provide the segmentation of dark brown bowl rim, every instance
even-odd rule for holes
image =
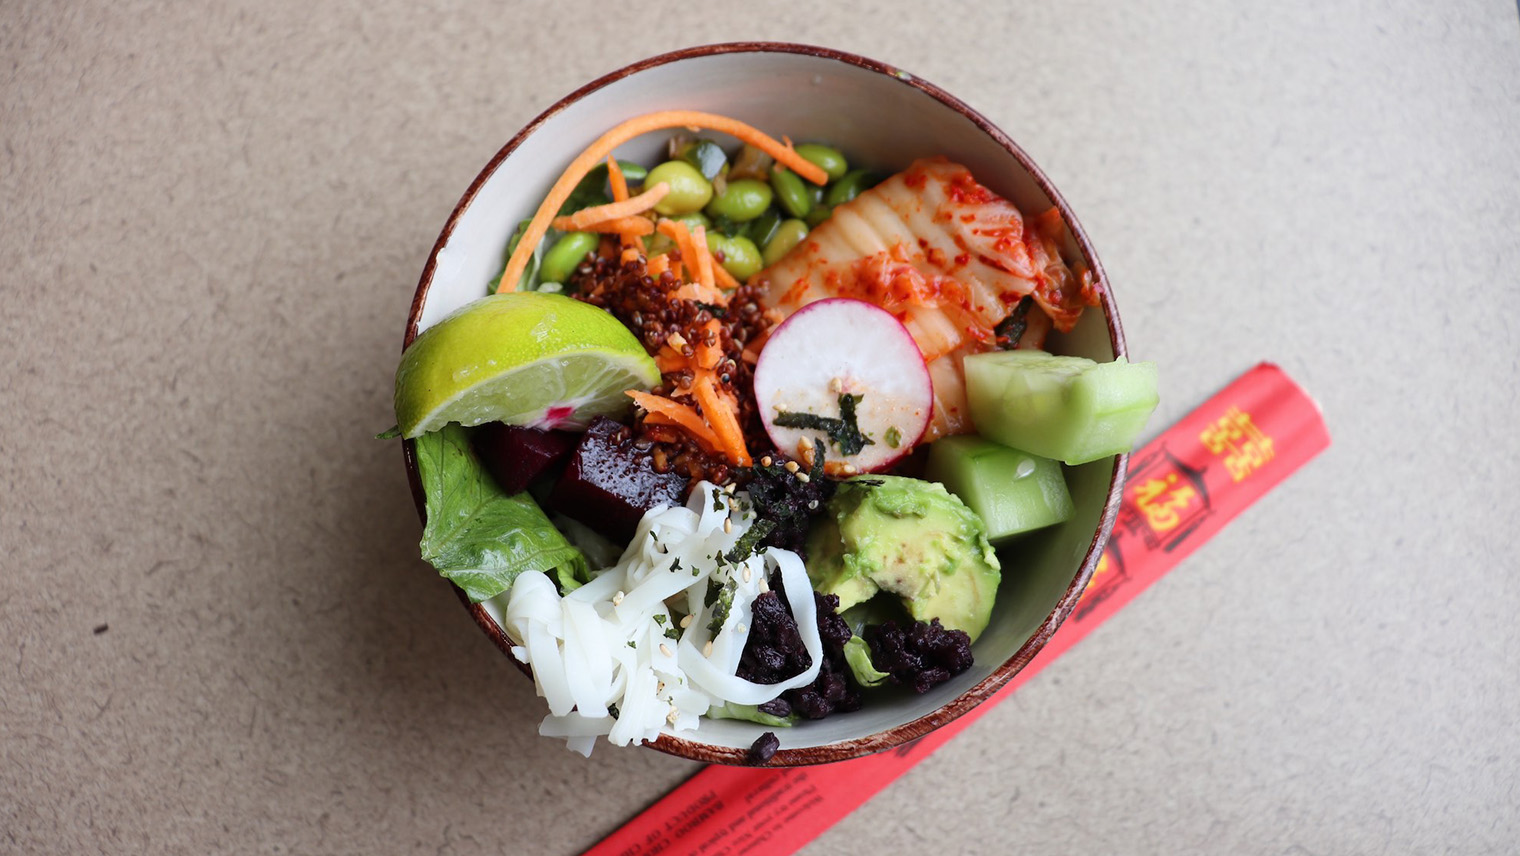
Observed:
[[[403,340],[403,351],[416,338],[423,306],[432,282],[438,257],[463,213],[500,164],[545,121],[591,93],[636,72],[682,60],[731,53],[788,53],[824,58],[875,72],[925,93],[965,117],[1006,150],[1019,162],[1057,207],[1096,281],[1114,355],[1126,356],[1125,338],[1104,270],[1084,230],[1062,196],[1024,150],[984,116],[954,96],[923,79],[882,62],[830,48],[785,42],[735,42],[692,47],[654,56],[620,68],[577,89],[537,116],[514,135],[483,168],[455,206],[429,255],[412,301]],[[939,709],[907,723],[869,736],[818,746],[777,750],[767,766],[801,766],[842,761],[901,746],[953,721],[993,695],[1036,656],[1074,608],[1090,580],[1112,530],[1120,504],[1128,454],[1115,459],[1099,527],[1070,586],[1031,638],[1011,657],[980,682]],[[709,763],[744,764],[747,749],[722,747],[664,734],[649,746],[676,756]],[[480,604],[472,604],[457,586],[455,591],[480,628],[520,671],[531,676],[529,669],[510,655],[511,641]],[[404,443],[405,468],[419,517],[425,521],[425,498],[418,475],[413,442]]]

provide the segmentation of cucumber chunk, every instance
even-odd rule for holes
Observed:
[[[987,527],[989,540],[997,544],[1016,535],[1063,522],[1073,514],[1073,504],[1059,463],[975,436],[963,435],[944,438],[932,444],[926,471],[926,478],[941,483],[981,517]]]
[[[1129,363],[1122,357],[1110,363],[1098,363],[1082,357],[1059,356],[1036,350],[1014,350],[972,355],[964,361],[969,410],[979,434],[1005,445],[1075,465],[1130,451],[1157,404],[1157,373],[1154,363]]]

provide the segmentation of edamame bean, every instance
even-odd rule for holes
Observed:
[[[848,171],[848,165],[844,156],[839,150],[819,144],[809,143],[796,146],[795,153],[824,170],[827,174],[830,181],[836,181],[843,177]]]
[[[880,176],[868,170],[853,170],[829,187],[824,199],[825,204],[832,207],[851,201],[863,191],[872,187],[880,181]]]
[[[540,269],[540,281],[564,283],[589,254],[597,250],[600,238],[596,233],[586,232],[571,232],[563,236],[545,253]]]
[[[715,196],[705,209],[707,214],[714,217],[725,217],[734,222],[746,222],[760,216],[770,205],[773,198],[772,188],[763,182],[752,179],[740,179],[728,182],[723,191]]]
[[[776,199],[780,207],[793,217],[804,217],[812,207],[806,184],[803,179],[785,168],[778,167],[772,170],[770,183],[775,192]]]
[[[722,244],[723,259],[722,266],[740,282],[747,280],[763,267],[762,254],[753,242],[741,236],[727,237]]]
[[[649,171],[644,182],[646,189],[664,181],[670,186],[670,192],[653,208],[657,213],[667,217],[700,211],[710,200],[713,194],[712,186],[695,167],[685,161],[674,160],[664,162]]]
[[[832,208],[827,205],[817,205],[808,214],[805,220],[809,228],[813,228],[825,221],[831,216]]]
[[[789,219],[780,223],[774,235],[765,245],[762,260],[766,267],[776,263],[805,239],[809,230],[807,223],[797,219]]]

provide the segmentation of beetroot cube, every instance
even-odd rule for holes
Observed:
[[[656,506],[682,504],[687,479],[677,474],[655,472],[649,453],[637,448],[627,427],[601,416],[592,423],[571,456],[567,469],[556,484],[548,503],[552,508],[587,525],[617,543],[624,544],[631,539],[643,514]]]
[[[575,434],[556,431],[547,431],[498,423],[487,423],[478,427],[472,436],[472,442],[488,471],[506,493],[515,494],[527,489],[531,482],[569,457],[577,441]]]

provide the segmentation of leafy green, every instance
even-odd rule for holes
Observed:
[[[394,439],[401,436],[401,432],[398,425],[394,425],[384,431],[375,435],[375,439],[383,440]]]
[[[518,291],[535,291],[539,283],[538,276],[544,246],[551,242],[546,237],[535,249],[519,282]],[[500,281],[505,272],[505,267],[523,238],[531,220],[524,220],[519,223],[507,245],[503,255],[502,264],[503,270],[488,283],[488,293],[495,294],[499,289]]]
[[[797,721],[798,717],[795,713],[787,717],[780,717],[760,711],[757,706],[725,702],[724,704],[710,707],[704,716],[715,719],[728,719],[743,720],[773,727],[790,727]]]
[[[590,570],[584,555],[567,541],[526,493],[507,495],[494,482],[474,454],[465,429],[451,423],[440,430],[419,437],[415,442],[416,458],[425,496],[426,522],[420,546],[422,556],[470,597],[475,603],[505,592],[520,573],[527,571],[553,572],[562,581],[587,582]]]
[[[723,149],[710,139],[697,139],[683,149],[680,154],[681,159],[693,166],[710,182],[717,177],[727,163],[727,156]]]
[[[890,674],[877,670],[872,663],[868,643],[857,635],[852,637],[844,644],[844,655],[856,681],[863,687],[875,687],[889,680]]]

